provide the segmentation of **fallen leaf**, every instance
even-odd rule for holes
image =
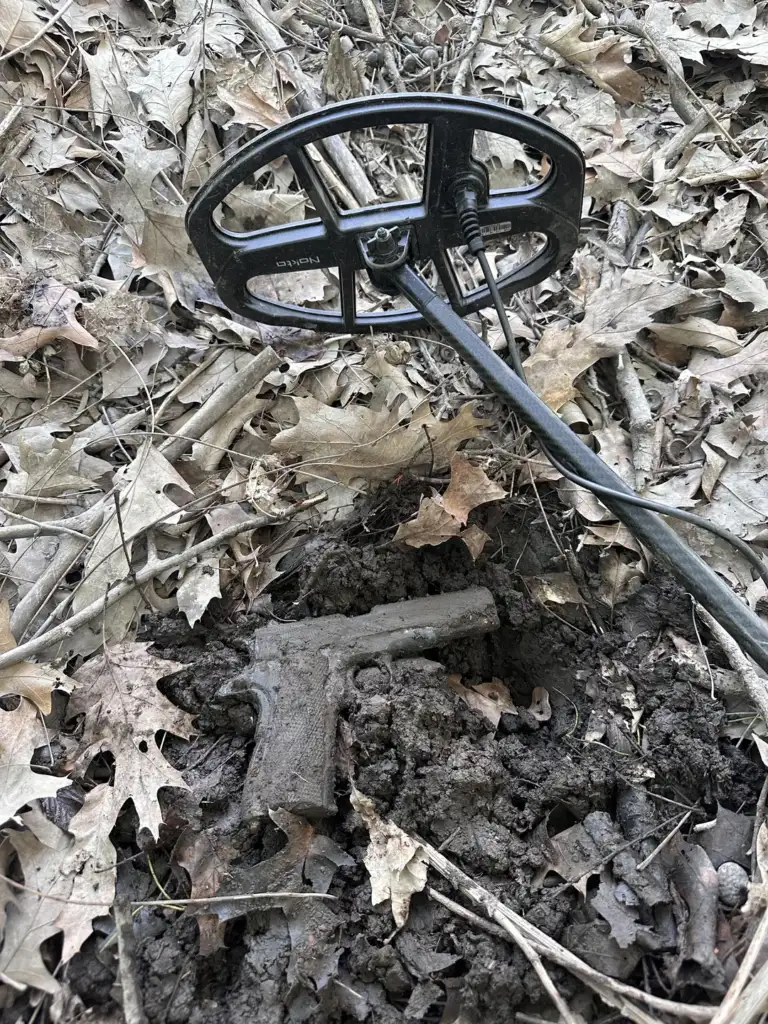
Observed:
[[[533,597],[542,603],[565,604],[583,604],[583,599],[571,573],[566,572],[530,577],[523,577],[523,582]]]
[[[479,527],[473,524],[468,527],[459,534],[459,539],[463,541],[467,547],[473,560],[476,561],[490,538],[488,534]]]
[[[721,266],[725,279],[725,283],[720,289],[736,301],[751,304],[757,312],[768,309],[768,287],[763,278],[753,271],[729,263]]]
[[[256,865],[230,866],[225,879],[220,882],[218,893],[220,897],[232,895],[244,896],[250,893],[307,892],[327,893],[337,868],[343,866],[351,867],[356,862],[327,836],[318,832],[314,826],[300,817],[281,808],[270,810],[270,818],[287,837],[287,845],[277,853]],[[251,902],[244,900],[221,901],[198,907],[198,912],[213,913],[223,922],[257,909],[261,910],[279,907],[289,914],[293,903],[276,895],[273,900],[256,899]]]
[[[215,843],[207,833],[196,832],[192,827],[186,827],[173,848],[172,858],[186,870],[191,878],[191,899],[205,899],[216,895],[222,882],[229,875],[229,861],[235,852],[218,837]],[[226,923],[213,913],[196,914],[199,931],[199,956],[208,956],[223,948]]]
[[[469,688],[465,687],[461,681],[461,676],[457,674],[450,674],[445,677],[449,688],[455,693],[471,708],[485,717],[496,730],[502,715],[506,713],[517,714],[517,709],[506,686],[498,679],[494,679],[489,683],[479,684]]]
[[[78,761],[85,767],[100,753],[110,752],[114,759],[113,800],[118,813],[127,800],[132,800],[139,820],[139,827],[148,829],[156,839],[163,820],[157,796],[158,789],[165,787],[188,788],[182,776],[164,757],[155,736],[163,730],[188,740],[193,733],[192,718],[169,701],[157,687],[157,680],[185,668],[182,664],[158,658],[148,652],[149,643],[127,643],[106,649],[104,654],[85,663],[73,676],[76,684],[67,710],[68,718],[83,715],[85,720]]]
[[[371,883],[371,903],[375,906],[387,899],[391,901],[392,914],[398,930],[406,925],[412,894],[423,891],[427,878],[428,858],[423,848],[394,823],[383,819],[376,813],[373,801],[358,790],[352,785],[350,800],[354,809],[361,815],[369,831],[369,843],[364,859]]]
[[[530,386],[555,410],[575,396],[574,381],[600,358],[616,354],[644,328],[650,324],[654,314],[682,302],[691,292],[685,287],[643,271],[627,270],[617,280],[601,286],[587,298],[582,322],[566,327],[546,327],[534,353],[524,363]]]
[[[545,687],[537,686],[532,690],[531,697],[531,702],[528,709],[530,713],[537,721],[544,722],[549,721],[552,716],[552,711],[548,692]]]
[[[219,563],[219,554],[216,553],[209,557],[200,559],[186,571],[176,593],[179,610],[185,614],[191,628],[199,621],[212,599],[221,597]]]
[[[199,65],[199,47],[191,44],[185,53],[180,53],[174,46],[165,46],[140,64],[136,63],[126,79],[127,86],[131,94],[139,97],[147,118],[151,121],[157,121],[176,135],[185,124],[193,96],[192,77]]]
[[[52,708],[51,691],[56,687],[67,682],[62,673],[57,672],[43,664],[23,662],[0,668],[0,697],[12,694],[19,695],[30,701],[44,714],[49,714]],[[7,600],[0,598],[0,653],[6,653],[17,646],[10,629],[10,610]]]
[[[451,476],[448,488],[441,498],[442,507],[462,524],[466,524],[470,512],[479,505],[504,498],[507,494],[504,488],[490,480],[482,469],[473,465],[457,452],[451,460]]]
[[[48,735],[38,716],[38,709],[23,697],[16,711],[0,711],[0,826],[25,805],[37,799],[55,796],[58,790],[71,784],[70,780],[32,771],[30,763],[36,749],[46,743]]]
[[[749,202],[749,196],[741,193],[725,203],[708,221],[700,246],[706,251],[717,251],[726,247],[733,241],[743,224]]]
[[[331,477],[347,484],[357,479],[380,481],[391,479],[405,469],[415,470],[432,465],[435,470],[445,468],[461,442],[476,436],[490,421],[474,418],[471,402],[463,405],[452,420],[437,420],[426,406],[416,411],[408,423],[401,423],[399,413],[393,409],[374,410],[356,404],[343,408],[329,407],[312,398],[291,397],[298,415],[298,424],[279,433],[271,442],[275,449],[300,460],[297,470],[301,478]]]
[[[694,316],[675,324],[651,323],[647,329],[662,341],[674,344],[705,350],[723,356],[729,356],[741,351],[742,347],[735,328],[721,325],[709,320]]]
[[[57,933],[63,932],[61,962],[67,963],[92,933],[92,920],[107,914],[114,899],[116,852],[109,839],[117,814],[110,784],[95,786],[86,796],[82,807],[70,821],[67,832],[60,829],[35,808],[20,817],[27,829],[8,833],[7,841],[17,854],[26,889],[15,893],[14,903],[9,906],[3,946],[0,956],[0,978],[17,986],[31,986],[53,994],[59,989],[59,983],[46,967],[40,952],[40,945]]]
[[[173,486],[188,491],[187,483],[149,441],[142,445],[132,462],[115,471],[115,482],[120,498],[122,529],[114,512],[107,517],[86,559],[84,579],[75,593],[73,611],[78,611],[103,595],[112,584],[128,577],[131,568],[127,558],[131,557],[135,540],[154,524],[159,530],[174,524],[181,514],[180,507],[165,494],[166,488]],[[106,619],[106,642],[118,643],[126,636],[135,615],[140,595],[129,595],[128,601],[113,605]],[[95,650],[102,642],[100,627],[89,650]]]
[[[555,24],[539,37],[541,43],[552,49],[569,62],[575,64],[599,86],[624,102],[639,103],[643,101],[644,83],[642,77],[629,67],[624,58],[631,49],[631,41],[610,32],[602,31],[599,38],[594,38],[594,30],[586,25],[584,14],[576,10],[568,16],[558,19]]]
[[[10,50],[29,45],[44,26],[46,20],[38,13],[41,9],[34,0],[3,0],[0,10],[0,53],[5,50]],[[37,41],[36,47],[42,50],[51,52],[51,48],[44,38]]]
[[[688,369],[691,374],[710,385],[729,388],[742,378],[754,374],[764,374],[768,365],[768,332],[762,332],[735,353],[723,358],[713,355],[697,352],[692,355]]]
[[[408,522],[400,524],[393,539],[413,547],[435,546],[443,543],[447,540],[458,535],[461,528],[460,522],[435,499],[427,497],[422,499],[416,517]]]

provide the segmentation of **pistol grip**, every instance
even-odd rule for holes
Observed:
[[[330,816],[336,812],[334,797],[336,728],[343,685],[342,673],[331,666],[327,655],[318,652],[309,657],[299,658],[294,665],[284,660],[266,660],[255,663],[246,673],[250,687],[259,697],[260,713],[255,745],[245,783],[242,801],[243,820],[252,825],[267,817],[269,809],[282,808],[303,816],[318,817]]]

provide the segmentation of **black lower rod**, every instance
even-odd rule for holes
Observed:
[[[596,483],[630,495],[635,493],[599,456],[586,446],[565,424],[409,265],[405,264],[388,272],[400,291],[477,373],[488,386],[508,403],[519,417],[544,444],[575,473]],[[602,496],[601,501],[650,549],[678,580],[764,670],[768,671],[768,626],[735,593],[674,531],[657,513]]]

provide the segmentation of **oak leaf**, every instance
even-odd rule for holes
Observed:
[[[426,405],[417,410],[405,424],[396,409],[372,409],[357,404],[335,409],[312,398],[296,398],[292,399],[298,414],[298,424],[281,432],[271,441],[274,448],[300,460],[298,470],[301,478],[331,477],[345,483],[358,479],[382,481],[391,479],[406,469],[426,468],[431,465],[436,470],[446,467],[461,442],[476,436],[490,421],[474,418],[471,403],[464,404],[452,420],[437,420]]]
[[[64,675],[44,665],[25,661],[0,668],[0,697],[12,694],[20,695],[30,701],[44,714],[50,713],[52,705],[50,691],[66,682]],[[17,646],[10,629],[10,612],[8,602],[3,599],[0,603],[0,654],[6,653]]]
[[[156,657],[148,652],[149,643],[127,643],[107,648],[104,654],[85,663],[74,675],[75,686],[68,708],[68,716],[85,715],[85,723],[78,760],[85,767],[101,752],[111,752],[115,762],[113,790],[115,806],[118,812],[127,800],[132,799],[141,827],[147,828],[156,839],[163,820],[157,793],[163,787],[188,788],[182,776],[165,758],[156,740],[156,733],[164,731],[188,740],[193,733],[192,718],[169,701],[157,687],[158,680],[182,669],[184,665]]]
[[[490,480],[481,468],[473,465],[457,452],[451,461],[451,476],[449,485],[441,500],[443,507],[463,525],[465,526],[470,512],[480,505],[505,498],[506,492],[504,488]]]
[[[643,271],[627,270],[619,278],[597,288],[587,299],[582,322],[564,327],[546,328],[535,351],[524,363],[530,386],[555,410],[577,394],[573,382],[599,359],[616,354],[644,328],[652,322],[654,314],[682,302],[691,293],[686,287]]]
[[[400,524],[393,539],[416,548],[427,546],[436,546],[459,534],[461,527],[459,520],[443,507],[439,500],[427,497],[422,499],[416,517],[409,521]]]
[[[92,932],[92,919],[107,914],[114,899],[116,852],[108,837],[120,808],[115,805],[113,788],[103,783],[87,793],[82,809],[71,819],[67,833],[48,820],[36,806],[20,817],[26,830],[9,832],[7,842],[18,855],[25,888],[16,893],[14,901],[8,908],[3,948],[0,952],[0,979],[17,987],[32,986],[54,994],[60,986],[43,961],[39,945],[63,931],[62,962],[69,961]]]
[[[71,785],[70,780],[32,771],[30,765],[35,749],[46,744],[47,734],[38,716],[38,710],[27,699],[22,699],[18,708],[13,711],[0,711],[0,826],[20,809],[34,800],[54,796],[58,790]]]

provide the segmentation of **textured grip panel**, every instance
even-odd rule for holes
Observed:
[[[319,817],[334,814],[335,742],[339,703],[343,689],[340,669],[333,669],[326,654],[319,651],[294,660],[261,661],[246,672],[250,683],[260,698],[260,716],[256,744],[244,788],[242,805],[244,821],[253,823],[266,817],[269,809],[280,807],[302,816]]]

